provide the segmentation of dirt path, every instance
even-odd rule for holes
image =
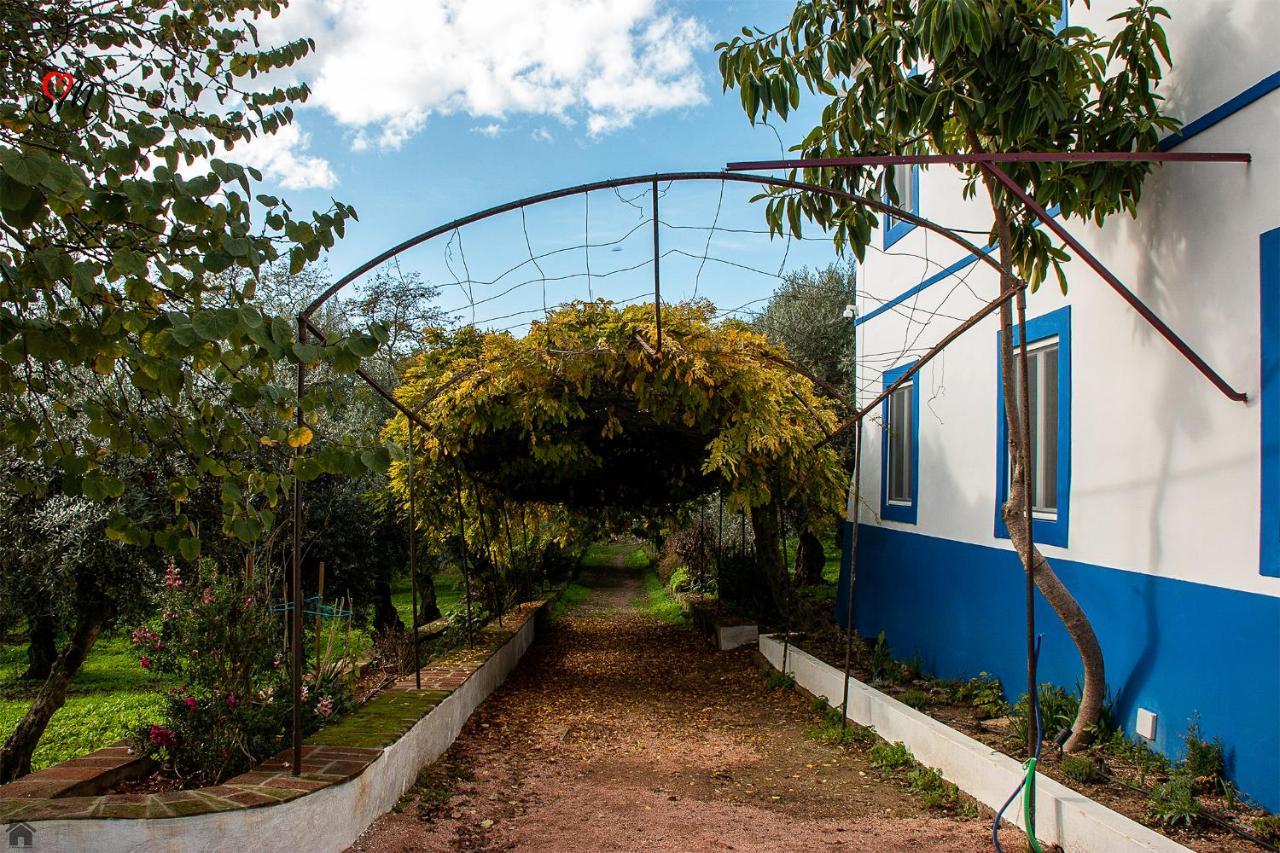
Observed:
[[[506,684],[480,707],[448,753],[427,770],[396,812],[381,817],[352,849],[376,851],[528,850],[564,853],[616,851],[990,850],[987,821],[934,815],[917,805],[899,781],[885,778],[867,765],[865,746],[842,747],[820,744],[804,735],[817,721],[807,702],[792,691],[769,691],[748,650],[716,652],[691,630],[662,622],[635,609],[643,595],[640,572],[618,567],[586,574],[582,581],[595,590],[588,600],[556,621],[531,649]]]

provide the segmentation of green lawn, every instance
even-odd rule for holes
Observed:
[[[460,571],[449,569],[436,575],[434,580],[438,606],[442,613],[448,614],[461,605],[466,587]],[[405,576],[394,581],[392,588],[392,601],[403,623],[408,627],[412,622],[412,607],[411,603],[412,593],[409,576]]]
[[[70,687],[67,703],[54,715],[33,757],[33,769],[39,769],[115,743],[161,714],[165,703],[164,690],[176,685],[170,680],[147,672],[138,665],[139,655],[125,634],[104,637],[96,644]],[[38,685],[22,682],[19,677],[27,665],[25,643],[4,643],[0,645],[0,742],[9,735],[27,710]],[[464,587],[460,573],[452,572],[436,577],[437,602],[446,614],[461,603]],[[406,626],[411,622],[411,593],[407,576],[393,584],[393,602]],[[365,632],[352,632],[352,653],[358,658],[370,651],[371,641]],[[307,649],[315,648],[308,630]]]
[[[125,636],[108,636],[97,643],[70,688],[67,703],[53,717],[33,757],[33,769],[39,769],[111,744],[129,735],[139,726],[156,717],[164,706],[163,690],[172,685],[168,681],[148,673],[138,665],[138,654]],[[36,687],[18,678],[26,666],[26,646],[22,644],[2,644],[0,648],[0,737],[7,737],[27,710]]]

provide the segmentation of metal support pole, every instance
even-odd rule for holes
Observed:
[[[660,356],[662,352],[662,327],[660,281],[660,237],[659,230],[660,226],[658,192],[658,181],[655,176],[652,183],[652,199],[654,282],[655,317],[656,331],[656,352]]]
[[[455,491],[458,513],[459,551],[464,582],[467,626],[468,646],[474,646],[474,632],[472,610],[472,592],[466,552],[467,548],[465,532],[465,515],[461,489],[462,483],[460,470],[455,463]]]
[[[291,648],[291,681],[292,703],[291,735],[292,745],[291,774],[298,775],[302,772],[302,747],[303,733],[302,710],[302,680],[304,661],[302,634],[303,605],[301,559],[301,531],[303,522],[301,482],[297,471],[303,452],[303,447],[300,443],[295,449],[293,479],[293,502],[291,588],[292,618],[290,622]],[[300,429],[305,426],[303,403],[306,379],[306,365],[300,361],[297,374],[297,393],[296,426]],[[298,324],[298,342],[305,345],[307,334],[305,324],[300,320]]]
[[[1247,394],[1237,391],[1229,384],[1160,318],[1116,277],[1101,261],[1084,247],[1060,222],[1050,215],[1030,194],[999,167],[991,163],[983,163],[982,168],[1011,192],[1105,281],[1145,320],[1200,372],[1229,399],[1239,402],[1248,402]]]
[[[1026,330],[1026,297],[1024,289],[1017,296],[1016,305],[1020,343],[1019,347],[1020,379],[1019,385],[1023,455],[1021,476],[1024,499],[1025,548],[1022,556],[1026,572],[1025,589],[1028,700],[1028,757],[1032,760],[1036,755],[1039,743],[1039,723],[1032,717],[1037,714],[1037,681],[1035,645],[1035,603],[1033,523],[1033,497],[1031,493],[1032,474],[1031,413],[1029,395],[1028,345]],[[1032,783],[1026,789],[1027,835],[1035,838],[1035,787]]]
[[[718,525],[716,549],[716,566],[717,596],[719,594],[722,571],[723,535],[724,521],[724,515],[723,494],[722,490],[718,490]]]
[[[855,583],[857,556],[857,546],[860,510],[860,478],[863,426],[863,419],[859,418],[855,424],[854,443],[853,480],[849,504],[848,517],[851,522],[851,527],[847,534],[850,557],[846,594],[846,639],[841,710],[841,731],[844,732],[847,719],[851,661],[854,632]]]
[[[790,636],[792,625],[792,581],[787,544],[786,518],[781,486],[780,474],[777,478],[778,498],[778,524],[780,533],[783,563],[783,580],[786,586],[784,636],[784,644],[782,660],[782,674],[785,678],[788,674],[787,669]]]
[[[419,629],[418,584],[416,562],[416,485],[414,471],[414,422],[411,417],[408,421],[408,439],[407,470],[409,482],[409,560],[411,579],[411,613],[413,652],[413,661],[415,673],[415,688],[421,690],[421,673]]]

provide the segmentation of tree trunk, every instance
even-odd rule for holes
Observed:
[[[800,534],[796,557],[795,572],[795,582],[797,586],[808,586],[820,584],[823,580],[822,575],[825,562],[825,553],[821,541],[812,533],[804,529]]]
[[[1062,622],[1078,651],[1083,668],[1083,685],[1078,714],[1063,750],[1069,752],[1077,751],[1087,744],[1100,717],[1105,696],[1105,670],[1103,656],[1094,629],[1078,604],[1033,542],[1027,540],[1026,517],[1029,496],[1026,492],[1024,474],[1030,459],[1020,411],[1021,391],[1017,386],[1014,353],[1012,307],[1006,301],[1000,308],[1001,329],[999,357],[1001,361],[1002,385],[1010,458],[1010,483],[1002,514],[1012,544],[1037,588]],[[1002,265],[1010,269],[1012,233],[1007,212],[999,201],[996,187],[991,179],[984,175],[995,218]],[[1000,283],[1003,291],[1016,283],[1007,277]]]
[[[373,594],[374,614],[373,626],[375,633],[383,634],[403,631],[405,626],[392,601],[391,585],[388,579],[384,577],[380,577],[375,581]]]
[[[422,572],[419,581],[419,621],[424,624],[439,619],[442,615],[438,605],[436,589],[434,583],[434,574],[430,572]]]
[[[781,548],[781,533],[778,521],[778,509],[776,500],[751,509],[751,518],[755,539],[755,550],[757,562],[769,588],[771,598],[776,612],[785,614],[789,606],[790,590],[790,580],[787,569],[783,564]]]
[[[51,718],[65,703],[67,689],[96,641],[104,625],[105,615],[102,610],[97,609],[82,614],[66,648],[58,658],[49,677],[39,690],[31,707],[0,750],[0,785],[30,772],[32,756]]]
[[[48,611],[29,616],[29,627],[28,668],[22,675],[23,680],[46,680],[51,674],[58,655],[56,643],[57,624],[53,614]]]

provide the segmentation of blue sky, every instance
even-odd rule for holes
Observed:
[[[250,152],[273,188],[298,210],[326,209],[332,196],[353,205],[361,218],[328,256],[334,278],[407,237],[472,211],[538,192],[600,179],[661,171],[721,169],[728,160],[782,157],[778,136],[770,128],[750,126],[734,92],[722,95],[713,45],[749,24],[774,28],[786,22],[791,6],[774,2],[664,2],[660,0],[532,0],[519,4],[449,0],[294,0],[293,8],[264,32],[268,38],[307,33],[317,40],[317,54],[295,71],[315,92],[288,134]],[[437,239],[400,257],[403,265],[444,286],[442,301],[459,321],[518,331],[546,305],[592,296],[647,299],[653,270],[645,264],[651,252],[648,191],[639,187],[620,192],[595,193],[590,196],[590,242],[601,245],[585,252],[584,201],[580,196],[527,209],[523,224],[518,212],[462,229],[458,237]],[[823,239],[789,244],[762,234],[717,232],[707,244],[708,227],[763,229],[762,206],[748,204],[752,187],[711,183],[665,186],[661,203],[664,300],[706,296],[723,309],[758,306],[777,285],[776,279],[725,262],[776,272],[834,260],[833,248]],[[778,131],[788,146],[810,128],[821,105],[812,99]],[[529,262],[523,226],[535,255],[560,251],[541,260],[541,273]],[[479,281],[468,289],[454,283],[458,278]]]

